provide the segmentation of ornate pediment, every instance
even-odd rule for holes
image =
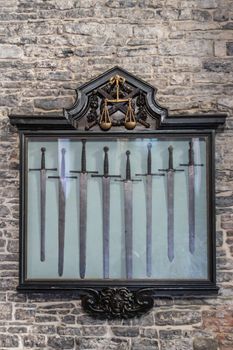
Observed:
[[[152,86],[136,77],[119,67],[115,67],[95,79],[81,86],[77,91],[77,98],[75,104],[69,109],[64,109],[64,114],[67,119],[75,128],[89,130],[93,129],[96,130],[100,129],[107,131],[116,127],[127,130],[140,129],[157,129],[160,123],[167,115],[167,110],[159,105],[154,98],[156,91]]]

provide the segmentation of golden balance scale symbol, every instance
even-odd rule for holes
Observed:
[[[136,121],[133,108],[132,107],[132,100],[131,98],[125,99],[121,99],[119,96],[120,83],[124,84],[125,80],[125,79],[118,75],[116,75],[110,79],[110,84],[115,84],[116,86],[116,95],[117,95],[116,99],[107,99],[107,97],[104,101],[104,105],[102,113],[99,120],[100,126],[103,130],[109,130],[112,126],[112,122],[109,113],[108,107],[108,103],[117,103],[128,102],[128,107],[125,115],[125,119],[124,124],[126,129],[130,130],[134,129],[136,125]]]

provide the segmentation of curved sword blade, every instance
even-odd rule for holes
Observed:
[[[167,178],[167,215],[167,225],[168,249],[168,257],[171,262],[174,258],[174,172],[172,171],[168,171]]]
[[[132,239],[132,227],[133,221],[132,204],[133,196],[132,181],[129,180],[124,182],[124,202],[125,222],[125,243],[126,263],[126,275],[127,279],[132,279],[132,247],[133,244]]]
[[[103,195],[102,193],[103,199],[103,214],[102,212],[103,218],[103,272],[104,278],[109,278],[109,239],[110,219],[110,181],[109,177],[103,177],[102,182],[102,187]]]
[[[86,266],[86,234],[87,212],[87,173],[80,173],[80,182],[79,180],[80,186],[79,190],[80,196],[80,207],[79,214],[80,212],[79,221],[79,262],[80,278],[85,278]]]

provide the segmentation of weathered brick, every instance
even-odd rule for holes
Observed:
[[[198,323],[201,321],[201,317],[200,312],[193,310],[194,311],[188,310],[172,310],[168,311],[159,311],[155,312],[155,324],[158,325],[176,325],[193,324]]]
[[[3,348],[14,348],[19,346],[19,341],[17,336],[15,335],[0,334],[0,346]]]
[[[0,45],[0,59],[10,59],[21,58],[23,56],[23,52],[22,48],[19,47],[15,45]]]
[[[199,338],[195,338],[193,342],[193,349],[196,350],[218,350],[218,343],[217,341],[213,339]]]
[[[233,56],[233,42],[227,42],[226,47],[227,56]]]
[[[65,337],[53,336],[55,337],[49,336],[48,339],[48,346],[49,346],[54,349],[73,349],[74,345],[74,339],[70,337]]]

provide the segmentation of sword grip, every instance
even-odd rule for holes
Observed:
[[[46,149],[47,148],[43,147],[41,149],[41,169],[45,169],[45,155]]]
[[[104,165],[103,172],[105,177],[107,177],[109,172],[109,166],[108,153],[109,149],[106,145],[103,149],[104,151]]]
[[[147,171],[148,175],[151,175],[152,167],[151,152],[152,144],[150,143],[149,142],[147,146],[148,150],[147,165]]]
[[[130,152],[128,149],[126,152],[127,161],[126,159],[126,180],[131,180],[131,175],[130,160]]]
[[[169,157],[169,164],[168,166],[169,170],[173,170],[173,147],[171,145],[168,147]]]
[[[188,150],[189,158],[189,165],[194,165],[194,155],[193,144],[192,139],[189,143],[189,152]]]
[[[61,151],[62,156],[61,161],[61,178],[64,178],[65,176],[65,157],[66,149],[64,148],[62,148]]]
[[[82,148],[81,163],[81,172],[85,173],[86,171],[86,139],[83,139],[82,142]]]

